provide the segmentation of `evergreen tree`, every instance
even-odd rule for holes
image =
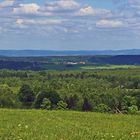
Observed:
[[[83,106],[82,107],[82,111],[91,111],[92,109],[91,105],[88,100],[87,98],[84,98]]]
[[[19,101],[22,102],[23,106],[28,107],[26,108],[31,107],[32,103],[33,102],[35,97],[34,98],[34,94],[32,90],[29,85],[23,84],[25,85],[21,85],[23,86],[21,87],[19,92],[18,95]]]

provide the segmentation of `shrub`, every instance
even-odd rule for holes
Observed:
[[[64,110],[68,109],[67,108],[67,103],[65,103],[65,102],[61,100],[61,102],[60,100],[57,104],[57,109]]]
[[[44,109],[48,110],[51,109],[51,101],[49,99],[45,98],[44,97],[42,104],[41,103],[41,108]]]
[[[138,107],[135,105],[130,106],[132,107],[128,107],[128,113],[133,114],[137,114],[138,110]]]
[[[101,104],[97,105],[94,109],[95,111],[100,112],[110,112],[111,110],[111,108],[104,104]]]
[[[2,85],[4,86],[0,86],[0,107],[4,108],[2,107],[10,108],[15,107],[16,101],[16,100],[15,96],[11,90],[7,85]]]

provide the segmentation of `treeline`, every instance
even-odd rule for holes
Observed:
[[[140,106],[140,69],[130,69],[128,70],[105,70],[83,71],[24,71],[0,70],[0,108],[31,108],[52,110],[53,109],[89,111],[117,113],[135,114],[139,114]]]

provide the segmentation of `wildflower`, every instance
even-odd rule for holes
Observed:
[[[25,125],[26,130],[28,127],[28,125]]]
[[[131,137],[132,137],[136,136],[140,134],[140,132],[132,132],[130,133]]]
[[[21,127],[21,124],[18,124],[18,127]]]

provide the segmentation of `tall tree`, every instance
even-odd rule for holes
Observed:
[[[23,84],[19,91],[18,96],[18,97],[20,101],[21,103],[22,101],[23,106],[28,108],[31,107],[32,103],[33,102],[35,97],[34,94],[34,93],[29,85],[24,84],[24,86]]]
[[[82,107],[82,111],[91,111],[92,109],[92,107],[87,98],[84,98],[83,106]]]

